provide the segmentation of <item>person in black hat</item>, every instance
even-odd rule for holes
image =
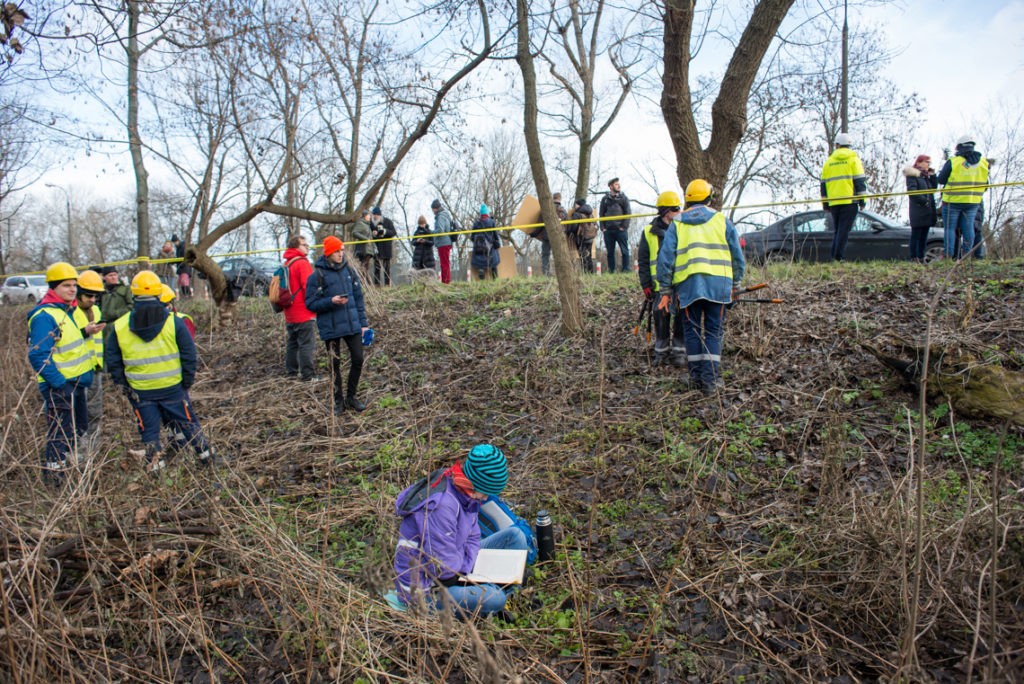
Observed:
[[[103,323],[112,323],[122,316],[128,313],[133,309],[134,303],[133,297],[129,287],[121,282],[119,275],[118,266],[96,267],[92,269],[102,273],[105,290],[99,303],[102,311],[101,319]],[[104,330],[104,340],[109,336],[112,326],[107,326]]]
[[[609,273],[615,273],[615,248],[617,244],[621,255],[621,271],[626,272],[629,268],[629,261],[628,232],[631,221],[627,218],[601,221],[600,226],[604,239]],[[628,197],[621,192],[619,178],[615,177],[608,182],[609,191],[602,198],[599,208],[599,217],[605,217],[628,216],[632,213]]]

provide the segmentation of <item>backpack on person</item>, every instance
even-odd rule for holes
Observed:
[[[275,270],[272,276],[268,289],[268,298],[274,312],[280,313],[291,306],[294,300],[295,293],[290,289],[290,266],[297,260],[304,257],[298,256],[289,260],[283,265]]]

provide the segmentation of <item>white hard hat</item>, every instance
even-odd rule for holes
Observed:
[[[835,146],[851,146],[853,141],[852,137],[849,133],[845,132],[840,132],[835,139]]]
[[[959,146],[970,144],[976,144],[973,136],[966,135],[961,137],[961,138],[957,140],[956,145]]]

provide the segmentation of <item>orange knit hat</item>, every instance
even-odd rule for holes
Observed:
[[[325,238],[323,245],[323,252],[324,256],[328,256],[343,249],[343,242],[337,237],[332,235]]]

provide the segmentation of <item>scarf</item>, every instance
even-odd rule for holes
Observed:
[[[461,461],[455,463],[450,467],[445,470],[434,484],[436,485],[443,477],[450,477],[456,488],[466,496],[471,496],[475,491],[472,483],[464,474]]]

